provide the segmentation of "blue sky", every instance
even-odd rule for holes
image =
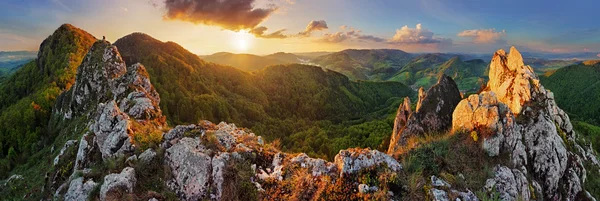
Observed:
[[[318,51],[335,51],[348,48],[391,48],[414,52],[459,52],[486,53],[513,45],[530,52],[600,52],[600,1],[588,0],[561,1],[557,0],[506,0],[502,1],[456,0],[425,0],[419,1],[385,0],[238,0],[236,5],[249,6],[244,9],[231,9],[233,0],[192,0],[195,4],[180,4],[185,0],[175,0],[170,5],[161,0],[3,0],[0,4],[0,51],[15,50],[36,50],[43,39],[64,23],[70,23],[87,31],[99,38],[104,36],[113,41],[132,32],[143,32],[165,41],[174,41],[195,53],[206,54],[223,51],[265,54],[280,51],[295,52]],[[323,26],[306,27],[312,21]],[[233,20],[223,16],[242,16]],[[198,10],[198,5],[211,5]],[[206,7],[217,9],[207,12]]]

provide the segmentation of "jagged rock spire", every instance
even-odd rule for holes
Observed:
[[[518,115],[521,111],[523,105],[532,100],[532,91],[539,89],[539,79],[532,68],[529,66],[524,65],[522,56],[518,50],[513,45],[508,56],[505,51],[501,49],[496,52],[493,57],[490,66],[488,89],[496,94],[499,100],[507,105],[514,114]]]
[[[427,93],[420,93],[419,102],[416,111],[409,115],[408,119],[405,126],[401,128],[393,128],[396,130],[392,135],[390,145],[388,149],[388,154],[393,154],[400,150],[410,149],[417,145],[413,144],[409,144],[409,139],[421,137],[427,133],[434,133],[447,131],[451,128],[452,118],[452,114],[456,105],[461,101],[461,96],[458,88],[455,82],[448,75],[441,75],[437,83],[428,90]],[[402,122],[403,115],[397,115],[396,122]],[[399,110],[400,111],[404,112],[407,110]],[[400,107],[405,107],[404,104]]]

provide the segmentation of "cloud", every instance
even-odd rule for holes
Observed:
[[[500,31],[498,32],[494,29],[476,29],[472,30],[465,30],[457,34],[457,36],[462,37],[467,37],[472,38],[472,39],[474,43],[483,44],[490,44],[507,43],[504,39],[507,35],[505,30]]]
[[[595,56],[600,57],[600,53]]]
[[[395,34],[389,42],[399,44],[428,44],[451,43],[451,40],[447,38],[434,37],[434,33],[429,30],[422,27],[422,24],[417,24],[415,28],[410,28],[406,25],[401,28],[402,29],[397,29]]]
[[[366,35],[362,34],[362,30],[358,30],[353,28],[346,25],[344,25],[340,27],[342,31],[331,34],[329,33],[325,34],[320,38],[316,41],[320,42],[335,43],[339,43],[343,42],[347,40],[357,40],[363,42],[385,42],[386,40],[382,38],[370,35]]]
[[[202,24],[223,27],[221,28],[237,31],[245,29],[253,29],[277,10],[276,6],[272,4],[267,8],[254,8],[255,0],[167,0],[163,3],[165,4],[166,12],[163,19],[187,21],[198,24]]]
[[[350,38],[346,33],[342,32],[338,32],[331,34],[332,33],[327,33],[323,35],[323,36],[316,40],[317,42],[334,43],[340,43]]]
[[[316,21],[317,20],[313,20],[306,26],[305,30],[298,33],[299,36],[309,37],[314,31],[319,31],[328,29],[328,27],[326,21],[322,20]]]
[[[252,34],[257,37],[262,38],[275,39],[273,38],[280,39],[287,38],[290,36],[284,35],[286,34],[282,33],[286,31],[286,29],[281,29],[269,34],[265,34],[265,33],[268,29],[267,27],[261,26],[259,27],[257,27],[249,31],[250,34]]]

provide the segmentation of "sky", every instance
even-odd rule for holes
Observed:
[[[0,5],[0,51],[37,50],[40,43],[62,24],[68,23],[87,31],[98,38],[106,37],[110,42],[134,32],[142,32],[162,41],[173,41],[194,53],[204,55],[219,52],[249,53],[262,55],[278,52],[296,52],[339,51],[345,49],[370,49],[375,48],[400,49],[409,52],[436,52],[491,53],[496,50],[514,45],[522,51],[556,53],[591,52],[600,54],[600,12],[596,12],[600,4],[598,0],[506,0],[500,1],[480,0],[308,0],[1,0]]]

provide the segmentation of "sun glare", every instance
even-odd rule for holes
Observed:
[[[253,36],[246,31],[238,31],[240,32],[235,32],[233,36],[232,37],[231,44],[236,50],[241,52],[245,52],[249,49],[250,49],[252,37]]]

